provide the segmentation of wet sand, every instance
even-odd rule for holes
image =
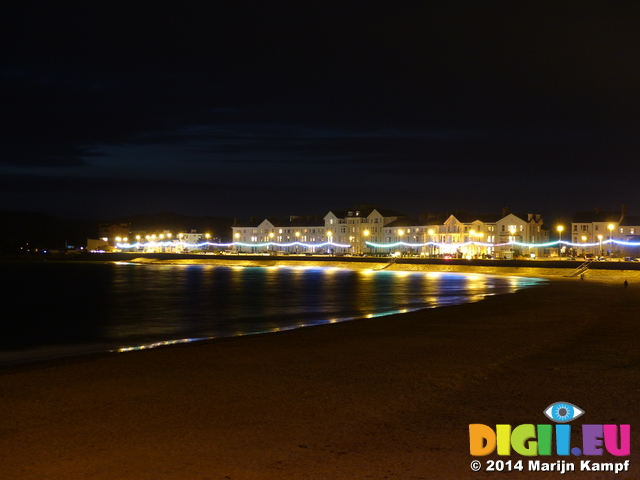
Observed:
[[[541,412],[553,402],[569,401],[587,412],[575,424],[631,423],[631,457],[592,457],[605,462],[631,460],[631,470],[620,474],[588,472],[569,473],[570,478],[640,478],[640,323],[640,281],[623,289],[622,280],[553,279],[547,285],[468,304],[284,332],[61,362],[26,369],[0,371],[0,470],[6,479],[211,479],[321,479],[400,479],[563,478],[558,472],[471,472],[468,433],[469,423],[499,424],[551,423]],[[534,458],[554,463],[560,456]],[[578,466],[583,457],[567,457]],[[527,459],[516,454],[502,460]]]

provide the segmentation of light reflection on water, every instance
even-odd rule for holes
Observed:
[[[518,289],[538,285],[542,280],[524,278],[425,272],[362,271],[331,268],[301,268],[219,267],[199,265],[68,264],[35,265],[15,265],[15,272],[1,272],[28,277],[32,283],[40,283],[41,302],[27,308],[21,322],[15,322],[3,332],[0,354],[0,364],[8,362],[6,352],[23,350],[24,356],[33,350],[70,351],[99,351],[186,339],[234,336],[276,331],[355,318],[368,318],[419,309],[477,301],[488,295],[510,293]],[[17,288],[12,297],[19,301],[23,292]],[[54,283],[65,288],[50,288]]]
[[[369,272],[324,268],[267,268],[251,267],[236,269],[224,267],[130,265],[113,277],[110,295],[113,310],[118,313],[110,316],[106,331],[107,338],[133,342],[142,335],[181,337],[198,336],[228,336],[269,331],[295,326],[325,323],[331,320],[374,316],[424,308],[477,301],[488,295],[512,292],[519,288],[536,284],[536,280],[514,277],[486,277],[481,275],[439,274],[416,272]]]

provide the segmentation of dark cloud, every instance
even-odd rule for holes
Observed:
[[[0,172],[6,172],[1,184],[14,194],[8,201],[22,202],[22,192],[37,192],[66,199],[128,190],[131,202],[152,210],[157,188],[173,193],[175,205],[188,210],[202,187],[220,196],[232,191],[237,200],[225,208],[249,211],[254,204],[279,210],[289,209],[290,191],[332,191],[332,198],[359,203],[355,194],[376,202],[414,204],[456,202],[482,206],[466,191],[481,182],[504,182],[519,188],[484,188],[487,205],[513,202],[550,184],[566,186],[548,193],[568,209],[583,201],[584,186],[601,172],[609,172],[607,186],[590,189],[601,204],[618,201],[639,152],[640,107],[637,8],[634,3],[514,2],[422,2],[363,6],[355,2],[248,2],[188,4],[134,3],[123,9],[111,4],[66,6],[44,1],[37,9],[25,3],[8,8],[0,16],[4,60],[0,72]],[[260,179],[286,193],[271,195]],[[303,197],[295,199],[311,209],[315,203]],[[25,174],[56,171],[57,177]],[[428,183],[429,196],[424,196],[419,183]]]

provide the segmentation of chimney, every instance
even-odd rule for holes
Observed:
[[[624,203],[621,207],[621,212],[622,218],[623,220],[626,216],[626,206]]]
[[[595,207],[595,213],[598,213],[596,214],[600,213],[600,207],[599,205]]]
[[[502,217],[505,217],[511,213],[509,208],[508,207],[504,207],[502,210]]]

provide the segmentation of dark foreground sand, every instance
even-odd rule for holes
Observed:
[[[603,478],[640,479],[640,286],[566,279],[551,281],[549,285],[471,304],[265,335],[93,358],[16,371],[0,371],[0,477],[4,479],[212,479],[354,479]],[[631,423],[631,472],[614,473],[472,473],[467,424],[551,423],[541,412],[554,401],[570,401],[587,412],[573,423]],[[607,454],[598,461],[617,461]],[[566,459],[579,464],[577,456]]]

